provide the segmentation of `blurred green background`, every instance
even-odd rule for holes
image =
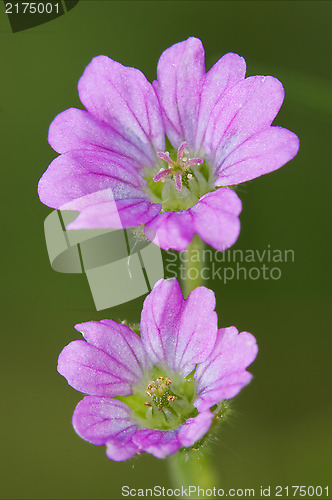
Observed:
[[[281,264],[281,280],[235,280],[225,283],[215,280],[209,284],[216,292],[220,326],[234,325],[255,335],[260,347],[259,356],[250,370],[256,377],[233,403],[233,415],[224,425],[218,442],[215,446],[214,462],[224,488],[258,488],[262,485],[327,485],[331,479],[331,363],[332,339],[328,322],[331,248],[330,234],[331,86],[331,2],[314,1],[233,1],[81,1],[73,10],[56,20],[32,29],[12,34],[3,4],[0,5],[1,89],[2,227],[2,319],[1,366],[2,373],[0,498],[49,499],[87,499],[120,498],[122,484],[136,488],[170,485],[164,461],[145,455],[124,463],[113,463],[106,458],[105,449],[88,444],[76,436],[71,425],[71,414],[81,397],[56,371],[57,356],[64,345],[79,337],[72,326],[78,322],[108,318],[137,321],[144,297],[110,310],[96,312],[85,276],[58,274],[50,268],[44,238],[43,223],[50,210],[39,202],[36,192],[38,179],[56,154],[47,143],[48,126],[56,114],[71,106],[80,107],[77,91],[77,80],[93,56],[105,54],[126,65],[140,68],[150,81],[154,78],[159,55],[167,47],[192,35],[200,37],[204,43],[208,68],[224,53],[233,50],[247,59],[247,74],[272,74],[283,82],[286,92],[285,102],[275,122],[297,133],[301,141],[300,153],[292,162],[278,171],[239,187],[238,193],[243,202],[242,231],[235,249],[294,249],[296,261]]]

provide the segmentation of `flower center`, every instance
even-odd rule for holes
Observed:
[[[187,143],[183,142],[179,147],[177,153],[177,157],[176,161],[172,160],[170,156],[168,151],[164,152],[158,152],[157,156],[165,161],[169,166],[169,167],[161,169],[158,174],[153,177],[154,183],[159,181],[164,182],[166,176],[170,176],[175,182],[176,188],[178,192],[182,190],[183,183],[182,179],[183,177],[187,180],[192,179],[193,173],[190,169],[190,167],[204,163],[204,161],[202,158],[198,158],[188,159],[184,154],[189,154],[189,150],[187,148]]]
[[[164,407],[171,408],[171,402],[177,400],[178,398],[171,390],[172,381],[167,377],[160,377],[156,378],[156,381],[152,380],[151,379],[149,383],[145,392],[150,397],[150,401],[146,401],[144,404],[149,407],[156,406],[158,409],[158,411],[162,411]]]
[[[186,142],[183,142],[177,150],[172,150],[169,143],[171,153],[168,151],[156,153],[157,160],[155,169],[146,169],[144,176],[148,184],[146,190],[153,202],[162,204],[162,211],[184,210],[191,207],[205,194],[215,189],[212,184],[214,180],[211,170],[205,162],[203,158],[194,157],[190,157],[190,153]]]
[[[141,427],[159,429],[163,430],[176,428],[188,419],[197,415],[197,409],[192,405],[195,399],[196,391],[192,373],[185,378],[178,373],[170,372],[167,368],[163,369],[154,366],[152,371],[147,374],[141,384],[133,387],[133,394],[130,396],[116,398],[127,404],[133,411],[134,418]],[[169,378],[167,372],[171,374]]]

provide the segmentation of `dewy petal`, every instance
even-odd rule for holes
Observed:
[[[171,371],[181,372],[183,376],[187,376],[194,368],[196,364],[204,361],[210,353],[214,345],[217,333],[217,316],[214,310],[215,306],[215,297],[212,291],[204,287],[199,287],[192,291],[186,300],[183,299],[181,288],[178,281],[174,278],[167,280],[160,280],[145,300],[141,317],[141,337],[146,351],[153,364],[161,366],[167,365]]]
[[[284,97],[284,90],[280,81],[271,76],[253,76],[241,81],[229,89],[215,105],[210,117],[203,143],[203,148],[209,161],[214,164],[217,169],[225,156],[252,135],[269,127],[281,107]]]
[[[205,73],[204,54],[204,49],[200,40],[192,37],[184,41],[176,44],[164,51],[159,60],[157,68],[157,79],[153,84],[162,107],[166,133],[173,146],[176,148],[185,140],[191,148],[194,144],[199,106],[201,88]]]
[[[179,440],[182,446],[187,447],[192,446],[204,436],[208,431],[210,427],[213,417],[212,412],[208,411],[204,411],[195,417],[189,419],[179,428],[178,435]]]
[[[144,230],[146,237],[157,244],[161,248],[165,250],[174,249],[178,251],[184,251],[193,238],[195,231],[192,222],[193,218],[188,210],[183,211],[165,212],[159,214],[151,221],[146,224]]]
[[[129,428],[125,435],[123,434],[114,439],[110,439],[107,443],[107,447],[106,452],[108,458],[115,461],[123,461],[132,458],[135,454],[139,452],[138,446],[133,443],[132,438],[134,434],[134,428]]]
[[[185,251],[196,232],[201,239],[218,250],[222,251],[232,246],[238,238],[240,231],[240,224],[239,217],[242,207],[241,201],[233,189],[226,188],[222,188],[205,195],[191,208],[183,211],[167,212],[161,213],[145,225],[145,235],[149,239],[165,250],[172,248],[178,251]]]
[[[107,123],[110,127],[142,151],[145,150],[150,160],[154,162],[155,151],[164,151],[164,136],[165,132],[163,127],[160,107],[154,90],[141,71],[135,68],[127,67],[105,56],[99,56],[94,58],[86,68],[78,84],[79,95],[82,103],[90,113],[102,121]]]
[[[236,241],[240,232],[240,224],[239,217],[242,207],[241,201],[233,189],[222,188],[205,195],[189,210],[193,218],[193,223],[195,228],[195,232],[199,235],[201,239],[216,249],[222,251],[232,246]]]
[[[146,355],[143,344],[139,336],[134,332],[127,325],[118,323],[112,320],[106,319],[98,321],[91,321],[75,325],[75,329],[82,334],[85,340],[90,344],[105,352],[112,357],[116,358],[120,362],[130,367],[130,371],[134,372],[139,380],[142,375],[142,370],[150,367],[150,363]]]
[[[250,373],[246,372],[246,368],[254,361],[258,351],[255,338],[248,332],[240,332],[234,327],[219,329],[217,340],[211,354],[206,361],[197,366],[195,373],[195,380],[197,384],[197,398],[194,404],[200,412],[206,410],[223,399],[228,399],[233,397],[238,394],[243,387],[249,382],[252,377]]]
[[[75,150],[99,149],[102,148],[132,158],[138,162],[140,167],[145,164],[152,166],[154,165],[154,157],[147,154],[145,146],[138,141],[132,141],[129,134],[121,133],[113,128],[107,123],[94,116],[86,110],[71,108],[59,114],[55,118],[52,122],[49,129],[48,140],[52,148],[60,154]]]
[[[77,405],[73,415],[73,426],[78,435],[84,439],[96,445],[104,445],[111,440],[120,439],[125,437],[128,439],[129,435],[133,435],[137,428],[137,426],[132,418],[132,412],[126,404],[120,401],[109,398],[105,398],[96,396],[86,396]]]
[[[227,90],[237,83],[245,78],[246,65],[245,59],[234,53],[227,53],[208,71],[205,77],[202,90],[199,111],[199,116],[197,122],[197,128],[194,151],[199,152],[200,148],[210,117],[212,110],[215,105],[221,98]]]
[[[99,150],[77,150],[59,156],[52,162],[40,180],[38,187],[38,193],[42,203],[56,209],[79,210],[98,203],[115,199],[136,198],[147,199],[141,188],[144,181],[139,175],[134,161],[111,152]]]
[[[230,153],[227,155],[218,168],[216,173],[218,177],[214,184],[218,186],[237,184],[247,181],[273,171],[279,168],[289,161],[297,154],[299,147],[299,140],[295,133],[280,127],[268,127],[268,128],[254,135],[242,143]]]
[[[66,227],[69,229],[83,229],[106,228],[115,228],[117,229],[135,227],[148,222],[154,218],[161,211],[161,205],[152,203],[141,199],[134,198],[132,199],[116,200],[97,204],[83,209],[76,219]]]
[[[134,332],[128,333],[130,329],[124,325],[117,325],[113,322],[104,322],[91,322],[77,325],[78,330],[84,330],[87,341],[78,340],[72,342],[63,349],[59,356],[58,363],[58,372],[66,378],[69,384],[77,390],[88,394],[102,396],[127,396],[132,394],[132,385],[139,383],[142,377],[141,367],[148,365],[138,338],[134,337]],[[117,350],[121,345],[121,351]]]
[[[151,454],[158,458],[163,459],[170,455],[175,453],[181,446],[177,433],[177,429],[165,431],[160,430],[156,429],[141,429],[135,433],[132,440],[138,446],[140,450]]]

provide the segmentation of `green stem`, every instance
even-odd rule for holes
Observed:
[[[198,235],[195,235],[191,243],[189,244],[187,249],[184,253],[185,257],[183,259],[185,263],[183,271],[182,280],[182,289],[185,299],[189,295],[191,291],[197,287],[202,285],[204,281],[202,274],[202,270],[204,262],[204,242],[200,239]]]
[[[198,451],[193,449],[189,450],[181,450],[167,458],[170,475],[174,487],[182,488],[196,487],[196,491],[192,490],[190,498],[200,498],[197,492],[198,488],[207,489],[218,487],[218,482],[209,453],[210,449],[201,449]],[[182,270],[182,290],[185,298],[197,287],[204,283],[204,279],[202,275],[202,271],[204,263],[204,243],[196,234],[183,255],[184,268]]]
[[[174,487],[181,488],[187,488],[191,487],[196,489],[191,491],[190,498],[194,499],[201,498],[202,494],[198,496],[198,488],[206,490],[208,489],[219,488],[218,480],[215,475],[213,466],[211,462],[211,457],[208,453],[189,451],[191,452],[179,451],[167,458],[170,475]]]

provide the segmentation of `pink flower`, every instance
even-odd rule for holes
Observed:
[[[82,438],[96,445],[106,445],[108,458],[118,461],[126,460],[139,452],[148,452],[159,458],[164,458],[183,447],[191,447],[208,432],[213,419],[219,412],[225,399],[233,398],[253,377],[246,369],[256,357],[257,349],[255,338],[248,332],[239,333],[235,327],[218,329],[214,292],[204,287],[197,287],[184,301],[180,287],[176,279],[159,281],[145,300],[141,317],[141,338],[127,326],[110,320],[92,321],[76,325],[76,329],[82,333],[85,340],[75,340],[64,348],[59,357],[58,370],[72,387],[88,395],[76,407],[73,417],[73,428]]]
[[[283,102],[284,90],[281,82],[271,76],[254,76],[245,78],[245,60],[235,53],[225,54],[206,74],[202,42],[194,37],[169,47],[160,57],[157,70],[157,80],[151,85],[138,69],[126,67],[104,56],[98,56],[88,65],[78,84],[79,96],[86,110],[69,109],[58,115],[51,124],[49,132],[49,143],[60,155],[49,166],[39,182],[39,195],[42,202],[56,209],[78,210],[81,214],[67,227],[71,229],[117,227],[134,227],[145,223],[145,235],[165,249],[184,250],[196,233],[207,243],[220,251],[229,247],[238,239],[240,228],[239,216],[242,202],[230,187],[280,168],[297,154],[299,143],[297,136],[288,130],[271,125]]]

